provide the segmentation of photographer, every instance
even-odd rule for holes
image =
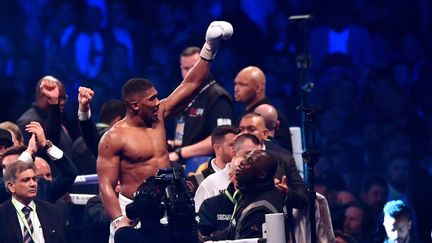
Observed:
[[[176,168],[159,169],[157,176],[151,177],[139,186],[132,203],[126,206],[126,211],[127,217],[133,220],[139,220],[141,227],[137,229],[130,227],[123,227],[118,229],[115,234],[115,242],[140,242],[144,243],[151,242],[162,242],[160,243],[176,242],[193,243],[198,241],[195,219],[194,203],[190,196],[186,186],[182,171]],[[161,218],[166,214],[168,221],[168,225],[161,224]]]

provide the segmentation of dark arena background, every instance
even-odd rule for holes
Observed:
[[[251,65],[260,67],[267,76],[266,94],[275,106],[285,113],[291,126],[301,126],[301,113],[295,109],[301,102],[301,86],[295,57],[303,51],[303,35],[296,24],[289,21],[291,15],[310,14],[314,16],[308,27],[312,65],[307,79],[315,84],[310,102],[323,108],[317,117],[316,147],[321,151],[321,157],[315,168],[316,182],[340,190],[345,190],[360,198],[365,179],[371,175],[382,175],[390,185],[389,199],[403,199],[415,213],[414,224],[415,232],[422,241],[430,243],[432,226],[432,97],[432,0],[232,0],[170,1],[148,0],[75,0],[65,1],[43,0],[0,0],[0,121],[15,121],[34,102],[36,82],[45,75],[55,76],[65,84],[68,96],[64,118],[72,139],[80,136],[76,120],[77,106],[77,91],[79,86],[90,87],[96,92],[92,105],[94,120],[98,120],[98,111],[103,102],[111,98],[119,100],[123,83],[133,77],[142,77],[153,81],[159,92],[159,97],[166,97],[181,81],[179,58],[181,51],[188,46],[203,46],[206,27],[212,20],[223,20],[231,22],[235,30],[232,39],[223,43],[212,66],[212,75],[232,95],[235,75],[243,68]],[[70,228],[70,242],[79,242],[80,226]],[[343,222],[333,222],[334,230],[343,230]],[[235,103],[236,114],[240,114],[244,107]],[[167,127],[167,136],[172,136],[171,129]]]

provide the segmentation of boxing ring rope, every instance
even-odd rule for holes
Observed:
[[[77,176],[73,184],[73,186],[91,185],[98,184],[98,178],[97,174],[90,174],[88,175],[81,175]],[[87,201],[91,198],[97,195],[95,194],[89,194],[73,193],[69,193],[69,197],[70,197],[72,203],[76,205],[86,205]]]
[[[79,185],[84,185],[97,184],[98,182],[98,178],[97,174],[90,174],[88,175],[78,175],[75,180],[73,184],[74,186]]]

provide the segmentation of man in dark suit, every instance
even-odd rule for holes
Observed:
[[[67,100],[65,88],[61,81],[54,77],[50,76],[45,76],[39,80],[36,86],[36,99],[31,108],[24,112],[16,122],[23,134],[25,143],[26,145],[33,134],[27,130],[27,125],[35,121],[40,123],[45,132],[47,138],[55,144],[65,153],[68,158],[72,158],[72,140],[63,122],[65,105]],[[54,165],[52,165],[53,176],[56,176],[60,173],[58,168]],[[50,159],[41,155],[46,160]]]
[[[64,225],[61,218],[61,214],[57,207],[53,204],[35,199],[38,187],[36,176],[36,169],[34,163],[29,163],[18,160],[5,168],[4,178],[7,190],[12,194],[12,198],[1,205],[0,206],[0,243],[25,242],[23,243],[36,242],[40,242],[43,240],[48,243],[66,242],[65,236]]]
[[[280,147],[278,143],[268,137],[273,133],[270,133],[268,127],[266,129],[264,117],[257,113],[252,112],[243,116],[240,122],[239,127],[241,133],[249,133],[255,135],[260,141],[263,147],[263,149],[269,151],[277,160],[278,164],[274,179],[275,177],[275,186],[280,190],[286,192],[286,196],[285,203],[288,210],[288,225],[290,234],[294,232],[294,223],[292,220],[291,212],[293,208],[301,209],[308,205],[308,196],[306,187],[302,178],[301,178],[292,155],[289,151]],[[294,237],[293,235],[289,237]]]
[[[0,156],[0,160],[4,169],[17,160],[33,163],[35,155],[37,151],[49,158],[50,164],[47,166],[45,161],[45,165],[49,168],[54,165],[58,168],[59,174],[53,179],[49,179],[41,177],[38,181],[38,193],[37,198],[48,201],[53,203],[69,191],[78,173],[75,166],[66,155],[66,154],[50,141],[46,139],[42,126],[37,122],[31,122],[25,127],[28,131],[34,134],[27,147],[25,146],[14,146],[5,151],[5,153]],[[0,188],[0,203],[2,203],[10,197],[4,188]],[[1,179],[0,180],[0,187],[7,182]],[[36,157],[36,162],[43,159]],[[44,170],[41,170],[36,172],[39,174]],[[35,163],[38,165],[41,163]]]
[[[264,150],[268,150],[275,156],[278,161],[278,168],[275,174],[275,179],[276,187],[279,189],[287,192],[287,207],[289,204],[289,208],[304,208],[308,204],[307,190],[303,180],[300,176],[295,164],[295,162],[291,154],[288,150],[281,148],[273,139],[269,139],[269,137],[272,133],[266,127],[264,117],[257,113],[252,112],[243,116],[240,122],[239,127],[240,133],[249,133],[255,135],[260,141]]]

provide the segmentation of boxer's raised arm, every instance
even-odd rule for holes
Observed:
[[[160,107],[164,113],[164,117],[167,117],[181,109],[183,104],[187,98],[193,95],[207,77],[210,67],[210,63],[214,58],[218,49],[221,39],[229,39],[233,33],[233,28],[230,23],[223,21],[214,21],[209,26],[206,33],[206,41],[200,53],[201,58],[188,73],[182,82],[173,92],[169,97],[161,101]]]

